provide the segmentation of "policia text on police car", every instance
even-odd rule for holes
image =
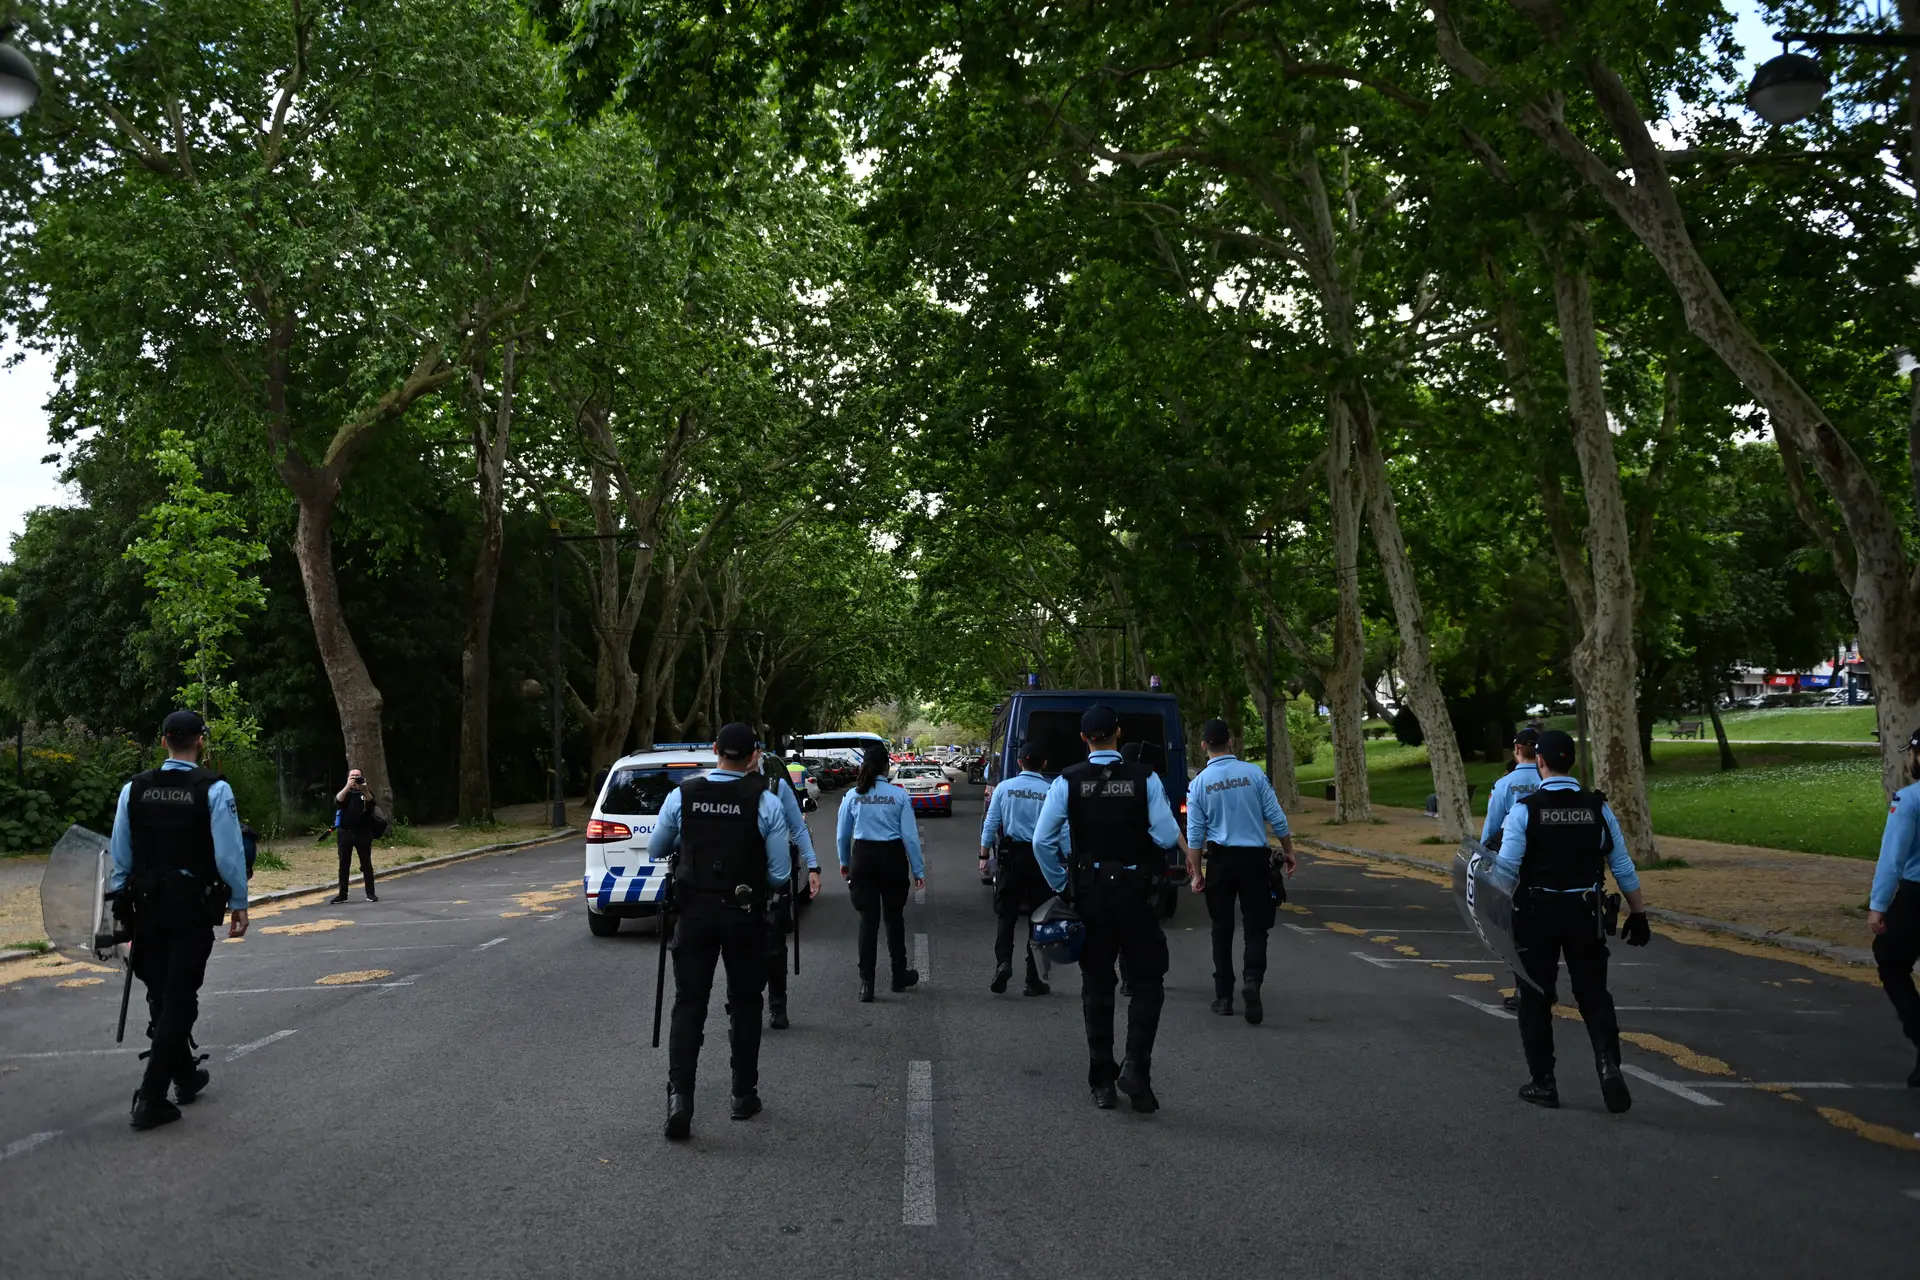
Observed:
[[[653,861],[675,860],[672,894],[676,919],[672,941],[675,987],[669,1044],[667,1139],[690,1137],[697,1066],[716,968],[725,963],[731,1051],[731,1116],[746,1121],[763,1109],[757,1090],[763,995],[767,982],[768,898],[790,879],[789,830],[782,807],[756,769],[759,756],[756,735],[748,725],[724,725],[714,745],[718,767],[670,792],[661,808],[649,849]]]
[[[198,1012],[198,997],[213,944],[213,930],[232,909],[229,937],[243,937],[249,924],[245,843],[231,786],[220,776],[198,766],[207,728],[199,714],[181,709],[168,715],[161,728],[169,758],[158,768],[136,775],[120,792],[111,841],[113,869],[108,886],[117,920],[132,927],[131,968],[146,986],[152,1018],[146,1068],[132,1102],[131,1125],[140,1131],[178,1120],[182,1113],[166,1095],[170,1084],[178,1103],[192,1103],[210,1084],[210,1074],[193,1053],[191,1036]]]
[[[1519,984],[1518,1024],[1531,1080],[1519,1090],[1521,1099],[1548,1108],[1559,1106],[1552,1015],[1560,959],[1564,954],[1570,985],[1591,1043],[1603,1097],[1609,1112],[1625,1112],[1632,1100],[1620,1067],[1620,1034],[1606,975],[1604,876],[1610,868],[1632,911],[1620,933],[1628,945],[1645,946],[1651,938],[1642,891],[1619,825],[1602,792],[1585,790],[1571,774],[1576,752],[1574,739],[1560,730],[1543,731],[1536,746],[1541,786],[1516,802],[1503,821],[1496,870],[1514,879],[1514,940],[1528,980]]]

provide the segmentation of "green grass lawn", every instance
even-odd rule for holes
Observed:
[[[1815,707],[1724,711],[1722,717],[1729,741],[1838,742],[1872,743],[1876,722],[1873,706],[1834,707]],[[1703,719],[1703,737],[1712,740],[1712,726],[1697,712],[1661,720],[1654,727],[1655,742],[1668,741],[1667,736],[1679,719]],[[1577,731],[1576,717],[1568,715],[1545,718],[1544,725],[1572,733]]]
[[[1649,785],[1655,831],[1662,834],[1868,859],[1876,857],[1887,805],[1880,789],[1878,754],[1861,748],[1821,742],[1735,749],[1742,767],[1731,773],[1720,773],[1715,743],[1656,739]],[[1433,787],[1424,748],[1406,748],[1391,740],[1368,743],[1369,779],[1373,800],[1388,805],[1420,808]],[[1501,765],[1469,762],[1466,773],[1474,789],[1473,811],[1482,815],[1492,785],[1505,771]],[[1313,763],[1298,769],[1301,786],[1316,793],[1333,772],[1331,747],[1323,743]],[[1758,715],[1807,715],[1808,711],[1754,712]],[[1871,712],[1871,707],[1834,710]]]

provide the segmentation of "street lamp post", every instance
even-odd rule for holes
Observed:
[[[41,88],[36,70],[25,54],[10,42],[17,27],[13,22],[0,23],[0,118],[14,118],[25,114],[36,104]]]
[[[1757,68],[1746,95],[1747,106],[1770,124],[1783,125],[1803,119],[1819,107],[1832,83],[1825,70],[1813,57],[1785,51],[1788,44],[1799,44],[1814,48],[1848,46],[1920,51],[1920,35],[1900,33],[1816,33],[1787,31],[1778,36],[1783,52]]]
[[[581,541],[622,541],[623,549],[648,550],[648,544],[624,534],[592,534],[564,535],[560,533],[557,521],[550,521],[551,567],[551,593],[550,704],[552,771],[549,820],[552,827],[557,829],[566,826],[563,741],[564,729],[560,552],[562,543]]]

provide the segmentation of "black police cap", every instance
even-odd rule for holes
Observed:
[[[161,727],[162,736],[171,739],[185,739],[196,738],[206,732],[206,724],[203,718],[194,711],[182,709],[171,712],[165,719]]]
[[[1549,729],[1539,733],[1537,745],[1538,755],[1548,766],[1558,772],[1567,772],[1572,768],[1577,754],[1575,740],[1563,730]]]
[[[1513,745],[1524,746],[1530,748],[1537,747],[1540,737],[1540,731],[1531,727],[1520,730],[1512,740]]]
[[[1906,750],[1911,751],[1920,750],[1920,729],[1916,729],[1911,735],[1906,745]]]
[[[1118,731],[1119,723],[1117,714],[1113,708],[1103,705],[1097,705],[1088,709],[1082,716],[1080,728],[1082,734],[1090,739],[1103,740],[1113,737]]]
[[[752,755],[758,744],[757,734],[751,726],[735,721],[722,727],[716,739],[717,752],[721,755],[737,759],[743,759]]]
[[[1231,734],[1230,727],[1225,720],[1217,717],[1208,719],[1201,727],[1200,733],[1201,741],[1211,747],[1225,746],[1230,740]]]

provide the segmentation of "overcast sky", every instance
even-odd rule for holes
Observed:
[[[58,468],[40,461],[49,450],[43,407],[53,386],[51,362],[30,353],[18,365],[0,369],[0,557],[23,527],[26,513],[36,507],[71,502],[74,496],[58,481]],[[1755,0],[1736,0],[1729,6],[1740,15],[1736,33],[1746,49],[1749,66],[1776,52]],[[8,360],[18,351],[0,338],[0,361]]]

